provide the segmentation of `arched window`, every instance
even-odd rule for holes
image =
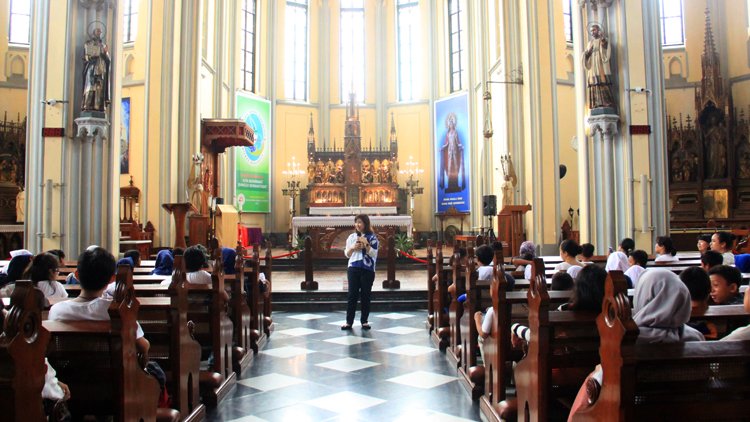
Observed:
[[[418,91],[418,75],[419,69],[416,50],[419,44],[419,5],[418,0],[398,0],[396,10],[397,33],[398,89],[398,97],[399,101],[408,101],[417,99]]]
[[[449,54],[450,92],[455,92],[461,90],[463,86],[463,70],[464,61],[463,56],[465,48],[465,34],[462,28],[462,18],[463,6],[461,0],[448,0],[448,12]]]
[[[684,25],[682,0],[661,0],[661,5],[662,43],[663,46],[680,46],[684,45]]]
[[[124,43],[131,43],[135,41],[137,33],[138,21],[138,14],[139,0],[125,0],[124,3],[123,19]]]
[[[341,0],[340,17],[340,61],[341,103],[347,102],[350,92],[355,93],[358,101],[363,103],[365,91],[365,52],[364,33],[365,29],[364,14],[364,0]]]
[[[285,29],[285,92],[287,98],[302,101],[307,101],[307,77],[308,45],[308,0],[286,0],[286,6]]]
[[[562,0],[563,12],[563,21],[565,41],[568,43],[573,43],[573,37],[572,14],[572,0]]]
[[[242,81],[242,89],[255,93],[255,71],[256,55],[255,51],[256,33],[257,0],[243,0],[242,6],[241,27],[241,63],[240,70]]]
[[[28,45],[30,38],[30,22],[31,0],[11,0],[10,5],[9,30],[9,42],[13,44],[23,44]]]

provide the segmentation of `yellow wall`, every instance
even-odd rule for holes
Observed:
[[[22,120],[27,115],[27,89],[29,62],[29,46],[9,45],[9,16],[10,4],[9,0],[0,0],[0,46],[0,99],[0,119],[6,118],[10,121]]]

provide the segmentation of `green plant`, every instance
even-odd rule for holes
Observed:
[[[304,250],[305,246],[305,241],[308,237],[307,234],[302,233],[298,233],[294,242],[293,249],[298,250]]]
[[[409,234],[403,233],[397,233],[394,238],[395,248],[399,251],[405,252],[406,253],[413,254],[414,250],[414,242],[412,238],[407,235]]]

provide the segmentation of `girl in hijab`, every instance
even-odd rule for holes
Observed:
[[[222,260],[224,268],[224,273],[230,275],[235,273],[235,262],[237,254],[235,250],[227,247],[222,247]]]
[[[171,250],[162,250],[157,253],[155,263],[155,267],[150,274],[157,275],[171,275],[173,271],[173,266],[174,260]]]
[[[689,290],[676,274],[666,269],[653,268],[643,273],[636,286],[633,301],[633,319],[639,330],[636,344],[662,343],[678,343],[690,341],[704,341],[704,337],[700,332],[686,325],[690,318],[691,310],[691,300]],[[596,369],[584,382],[575,400],[568,420],[571,421],[572,416],[589,401],[586,385],[589,378],[595,378],[601,385],[603,372],[601,365],[597,365]]]

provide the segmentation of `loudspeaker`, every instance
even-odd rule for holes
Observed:
[[[497,197],[494,195],[484,195],[483,198],[483,216],[495,216],[497,213]]]

